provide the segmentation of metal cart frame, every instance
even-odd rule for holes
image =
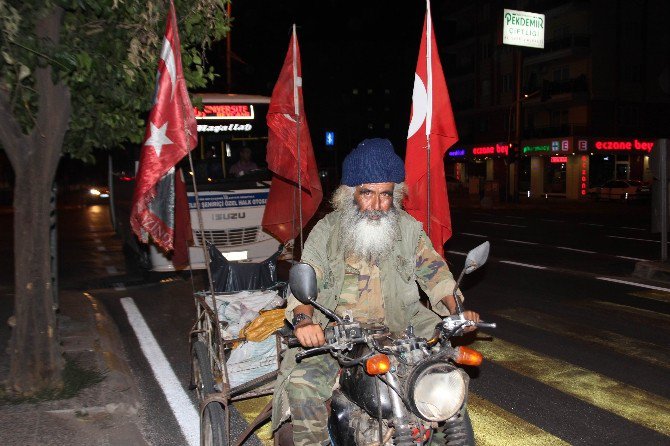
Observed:
[[[197,319],[189,335],[191,366],[191,388],[197,391],[200,419],[200,446],[242,445],[249,435],[261,425],[270,419],[272,407],[272,399],[240,435],[231,444],[229,408],[231,402],[273,394],[278,369],[235,387],[231,387],[226,360],[236,342],[244,341],[244,338],[227,339],[222,334],[222,323],[218,320],[214,298],[210,292],[205,295],[194,293]],[[280,364],[281,344],[281,335],[275,332],[277,363]],[[229,293],[217,293],[217,295],[224,295]]]

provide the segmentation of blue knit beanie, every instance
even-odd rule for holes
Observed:
[[[392,144],[388,139],[375,138],[373,139],[365,139],[344,158],[341,183],[352,187],[368,183],[383,183],[387,182],[400,183],[404,181],[405,177],[405,173],[404,162],[394,151]]]

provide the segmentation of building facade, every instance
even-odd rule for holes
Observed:
[[[670,14],[670,2],[663,0],[568,1],[546,0],[508,1],[474,0],[470,2],[450,2],[433,6],[436,34],[458,127],[460,139],[445,158],[447,172],[471,187],[470,192],[480,191],[482,182],[502,199],[518,194],[533,196],[553,194],[575,199],[586,197],[588,188],[612,179],[633,179],[651,181],[650,158],[655,140],[668,137],[670,122],[670,31],[666,24]],[[545,45],[543,49],[502,45],[503,12],[505,8],[544,14]]]

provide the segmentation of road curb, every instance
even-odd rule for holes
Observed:
[[[96,356],[99,370],[105,373],[105,379],[110,386],[114,393],[110,402],[103,402],[110,412],[126,412],[130,415],[136,415],[140,400],[139,391],[137,387],[127,360],[118,328],[101,302],[90,293],[84,292],[83,295],[89,303],[94,318],[93,322],[97,337],[93,347],[97,354]]]

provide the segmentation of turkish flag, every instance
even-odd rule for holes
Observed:
[[[197,126],[192,105],[187,91],[182,69],[181,53],[174,4],[170,1],[165,34],[158,64],[156,88],[152,109],[149,116],[137,174],[130,220],[132,229],[142,242],[147,243],[150,236],[154,243],[167,252],[173,250],[175,230],[175,165],[197,145]],[[183,195],[176,203],[182,206],[187,202],[184,198],[186,193],[185,188],[179,188],[178,192]]]
[[[409,127],[405,163],[408,194],[404,206],[408,213],[421,222],[438,253],[444,255],[443,245],[451,237],[452,231],[443,160],[447,150],[458,140],[458,136],[447,87],[437,49],[429,7],[426,13],[414,82],[411,117]]]
[[[322,200],[323,194],[304,109],[302,87],[301,66],[298,42],[294,25],[289,47],[281,72],[273,90],[266,120],[269,128],[266,160],[269,168],[274,174],[262,222],[263,227],[284,243],[296,237],[315,213]]]

